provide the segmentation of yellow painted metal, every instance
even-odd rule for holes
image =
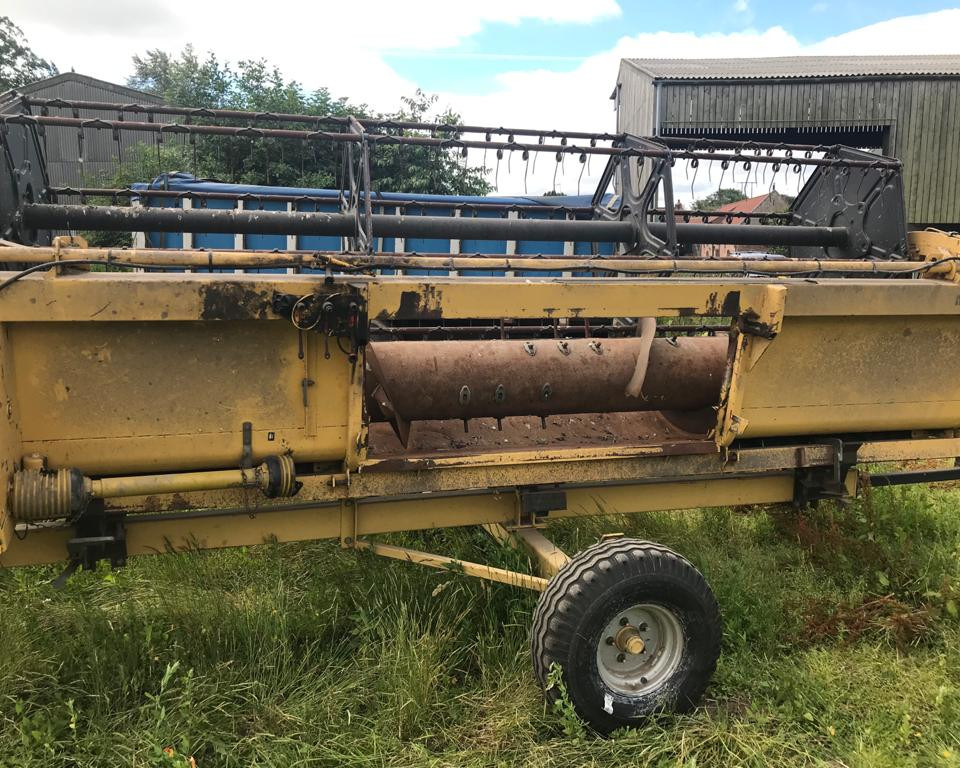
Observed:
[[[955,282],[960,282],[960,272],[957,261],[960,256],[960,234],[953,232],[946,232],[932,228],[927,230],[908,233],[908,252],[912,258],[918,258],[933,264],[940,272],[937,277]]]
[[[511,533],[519,539],[536,558],[540,572],[547,578],[554,576],[569,561],[569,557],[538,529],[530,526],[522,526],[512,529]]]
[[[929,266],[924,259],[917,261],[876,262],[851,260],[791,260],[787,261],[698,259],[682,260],[623,258],[538,258],[479,256],[460,257],[437,255],[402,256],[402,267],[459,270],[482,269],[527,270],[534,269],[555,271],[600,269],[621,271],[632,274],[660,274],[673,269],[685,274],[802,274],[838,271],[851,273],[890,274],[907,273],[922,270],[927,276],[941,276],[950,273],[949,265]],[[82,258],[99,260],[111,265],[179,266],[204,269],[281,267],[318,269],[326,267],[377,266],[378,257],[336,252],[301,251],[286,252],[235,250],[112,249],[84,247],[81,238],[73,238],[59,247],[5,246],[0,254],[4,261],[34,264],[61,259]],[[392,265],[398,257],[390,256],[389,260]],[[927,233],[910,233],[911,241],[914,236]]]
[[[93,498],[114,498],[146,495],[151,494],[168,494],[202,490],[237,488],[266,488],[267,475],[263,466],[256,468],[140,476],[110,477],[90,480],[90,493]]]
[[[870,315],[959,315],[960,305],[955,303],[960,286],[945,281],[844,279],[805,280],[793,278],[495,278],[432,278],[430,283],[411,278],[333,277],[333,285],[367,286],[371,316],[438,318],[519,317],[530,318],[601,316],[723,316],[725,301],[728,310],[763,307],[765,293],[772,288],[786,287],[785,316],[817,316],[827,318]],[[226,319],[216,305],[230,303],[232,319],[277,320],[270,307],[274,291],[302,295],[321,290],[325,280],[320,276],[261,274],[137,273],[95,272],[31,275],[5,288],[0,306],[0,322],[114,322],[200,320],[222,322]]]
[[[50,301],[67,317],[85,316],[84,323],[11,322],[10,342],[40,388],[29,401],[21,425],[24,449],[49,455],[53,465],[75,465],[83,471],[113,472],[199,468],[236,462],[240,423],[253,420],[260,454],[269,433],[303,460],[342,460],[352,469],[360,468],[364,446],[360,376],[336,350],[329,360],[318,354],[316,338],[307,343],[306,363],[296,359],[297,333],[284,322],[272,321],[266,307],[274,290],[310,291],[316,284],[250,275],[214,282],[194,276],[113,276],[113,301],[101,289],[101,275],[24,280],[7,290],[29,288],[39,295],[19,305],[30,317],[32,305]],[[674,315],[739,311],[782,331],[773,341],[753,335],[736,336],[735,358],[722,407],[718,443],[726,446],[736,437],[860,430],[955,427],[958,423],[956,398],[945,376],[934,403],[915,381],[888,388],[890,361],[902,351],[913,361],[931,359],[933,348],[956,337],[955,324],[930,314],[948,288],[951,314],[956,315],[956,286],[919,281],[896,284],[843,281],[823,287],[834,304],[822,307],[812,284],[696,281],[476,282],[377,281],[368,281],[371,313],[402,317],[405,312],[460,317],[509,314],[528,317],[637,314]],[[174,324],[171,317],[205,319],[209,313],[212,289],[218,300],[236,300],[236,312],[266,319]],[[96,317],[117,311],[119,317],[140,316],[148,303],[157,323],[99,322]],[[886,316],[893,305],[898,313],[915,312],[916,334],[907,341],[899,318]],[[73,309],[88,290],[105,303],[80,313]],[[840,322],[822,311],[871,313]],[[308,407],[303,408],[304,379],[315,382],[307,388]],[[804,317],[789,316],[796,305]]]
[[[782,330],[753,368],[741,372],[742,397],[738,416],[747,423],[739,435],[755,437],[882,431],[951,429],[960,426],[960,356],[949,353],[960,345],[960,317],[923,315],[910,317],[862,316],[830,318],[788,317],[784,321]]]
[[[160,553],[169,550],[192,550],[255,545],[271,541],[296,541],[320,539],[359,538],[378,534],[495,523],[508,527],[516,518],[516,500],[513,493],[482,492],[448,495],[422,494],[410,497],[375,498],[358,502],[313,504],[296,499],[282,503],[260,503],[256,498],[244,507],[182,512],[131,514],[125,519],[129,555]],[[567,489],[567,509],[550,511],[549,519],[729,505],[789,502],[793,496],[793,479],[791,474],[755,477],[590,487]],[[72,535],[70,527],[43,526],[29,529],[22,540],[14,538],[6,551],[0,554],[0,566],[62,561],[66,556],[66,540]]]
[[[767,292],[780,290],[780,286],[756,281],[662,280],[591,279],[569,280],[468,280],[452,278],[439,278],[427,283],[380,278],[370,282],[370,317],[384,320],[503,317],[522,318],[556,318],[646,316],[661,317],[730,315],[739,309],[764,306]]]
[[[351,476],[350,483],[332,482],[335,476],[325,475],[300,476],[304,486],[296,498],[301,502],[338,504],[342,501],[363,501],[373,499],[395,499],[426,495],[552,484],[581,484],[597,486],[636,483],[640,494],[645,483],[659,483],[680,478],[687,480],[741,479],[779,472],[788,473],[800,467],[832,466],[834,453],[828,445],[806,444],[801,446],[780,446],[684,455],[637,455],[618,458],[581,449],[579,458],[556,461],[550,451],[535,458],[516,453],[508,455],[510,462],[494,460],[487,466],[459,466],[446,464],[430,467],[430,459],[415,460],[387,472],[382,463]],[[218,491],[146,496],[121,500],[107,500],[107,509],[118,512],[130,510],[173,511],[182,509],[241,508],[250,503],[249,495],[239,491]],[[274,503],[258,500],[257,509],[268,509]],[[512,507],[504,521],[512,524],[516,515]],[[502,498],[514,499],[514,491],[508,490],[501,494]]]
[[[953,437],[907,440],[872,441],[863,443],[859,448],[857,455],[858,461],[863,463],[882,462],[897,462],[915,459],[932,459],[960,457],[960,438]]]
[[[254,458],[290,451],[303,461],[341,460],[345,452],[347,406],[351,368],[343,354],[335,349],[328,360],[321,354],[311,355],[311,410],[305,414],[297,334],[291,325],[282,322],[226,321],[222,322],[108,323],[8,323],[4,345],[16,362],[15,399],[18,404],[22,452],[45,454],[51,467],[74,467],[89,475],[239,466],[243,445],[242,424],[251,421]]]
[[[9,498],[6,490],[14,471],[18,467],[23,451],[20,440],[19,407],[16,397],[15,386],[16,376],[7,335],[7,327],[0,323],[0,491],[0,553],[5,552],[13,536],[14,525],[8,508]]]
[[[796,468],[831,465],[832,448],[817,445],[740,449],[736,438],[865,432],[960,429],[960,360],[947,353],[960,343],[960,286],[944,280],[806,280],[782,278],[431,279],[343,276],[275,275],[76,273],[31,275],[5,288],[0,303],[0,428],[0,481],[6,481],[24,453],[40,453],[53,468],[69,467],[141,495],[106,502],[108,509],[151,514],[127,517],[130,554],[193,546],[214,547],[316,538],[353,538],[382,532],[485,523],[508,526],[516,522],[516,487],[566,483],[567,509],[551,511],[550,517],[790,501]],[[321,335],[304,333],[302,357],[298,330],[271,310],[274,293],[301,295],[345,288],[366,296],[371,319],[409,321],[464,318],[725,317],[732,320],[730,361],[714,435],[676,444],[586,446],[460,455],[368,459],[363,406],[363,359],[352,365],[333,343],[327,359]],[[200,490],[198,485],[135,487],[122,474],[203,471],[237,478],[244,421],[253,423],[253,459],[290,451],[298,464],[322,463],[326,474],[308,475],[298,500],[277,504],[236,489]],[[30,531],[23,542],[12,539],[5,498],[0,499],[0,559],[7,564],[63,558],[67,532],[47,527]],[[960,455],[955,437],[868,444],[861,449],[860,461],[897,460],[936,454]],[[182,516],[189,509],[206,509],[204,516]]]
[[[551,578],[569,561],[569,557],[542,533],[539,529],[532,526],[516,526],[509,528],[497,523],[482,526],[492,537],[515,548],[524,547],[534,556],[541,574],[547,578]]]
[[[461,571],[467,575],[536,591],[544,591],[548,583],[548,579],[531,575],[434,554],[397,546],[361,541],[357,541],[354,546],[359,549],[368,550],[377,555],[441,569]]]

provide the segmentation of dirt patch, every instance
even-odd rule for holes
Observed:
[[[841,638],[852,644],[865,634],[879,631],[890,636],[899,648],[904,648],[914,643],[925,635],[935,618],[936,611],[928,605],[912,606],[890,594],[876,598],[870,598],[859,602],[831,603],[814,603],[807,606],[803,613],[803,641],[810,644]]]

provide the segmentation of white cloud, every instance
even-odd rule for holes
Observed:
[[[831,37],[802,49],[800,53],[806,55],[882,55],[957,54],[960,50],[957,33],[960,28],[960,7],[930,13],[899,17],[865,26],[840,35]]]
[[[735,0],[734,6],[734,10],[739,13],[746,13],[749,9],[749,4],[748,0]]]
[[[71,69],[117,83],[125,80],[131,69],[131,57],[152,47],[175,52],[190,42],[201,52],[212,49],[219,58],[233,61],[263,57],[310,88],[325,86],[335,93],[387,109],[399,106],[399,96],[410,94],[417,85],[397,74],[382,58],[382,51],[426,52],[455,47],[490,23],[517,24],[530,19],[559,24],[586,24],[621,15],[617,0],[487,0],[477,3],[450,3],[445,0],[370,0],[364,4],[302,0],[271,5],[260,0],[177,2],[110,0],[4,0],[4,11],[23,29],[36,52],[54,61],[62,71]]]
[[[514,24],[531,19],[560,24],[587,24],[622,13],[617,0],[486,0],[476,3],[450,3],[445,0],[369,0],[364,5],[300,1],[278,4],[275,12],[261,0],[235,0],[230,4],[208,0],[191,3],[47,0],[4,0],[4,12],[22,26],[38,54],[54,60],[63,71],[69,68],[111,81],[123,81],[130,71],[130,57],[151,47],[174,51],[191,42],[201,51],[212,50],[222,59],[265,58],[310,88],[322,86],[383,111],[397,108],[400,96],[410,94],[418,85],[400,75],[381,58],[384,51],[437,57],[437,67],[453,48],[490,23]],[[728,34],[648,32],[623,36],[608,50],[582,59],[571,71],[558,72],[545,67],[504,72],[486,94],[442,93],[441,102],[460,112],[466,122],[613,132],[616,121],[610,99],[621,57],[750,57],[831,54],[863,54],[956,53],[960,8],[882,21],[811,44],[802,44],[784,28],[746,29]],[[516,156],[502,160],[497,180],[502,193],[524,192],[524,163]],[[535,173],[528,169],[526,186],[531,194],[553,188],[553,157],[540,156]],[[566,193],[575,193],[581,166],[568,156],[556,185]],[[603,164],[595,157],[581,179],[581,192],[591,191]],[[482,151],[471,151],[470,162],[480,163]],[[748,0],[735,0],[736,4],[749,13]],[[493,165],[493,153],[488,153],[488,165]]]
[[[620,59],[632,57],[694,58],[822,55],[827,54],[860,55],[957,53],[956,29],[960,29],[960,8],[925,14],[901,17],[863,27],[807,46],[781,27],[721,34],[706,34],[655,32],[623,37],[608,51],[589,57],[571,72],[557,72],[544,69],[509,72],[498,77],[496,89],[482,96],[442,93],[443,100],[462,113],[465,122],[607,132],[615,131],[615,117],[609,95],[615,85]],[[545,157],[547,164],[538,163],[536,175],[527,177],[526,187],[532,195],[553,188],[553,158]],[[501,193],[523,193],[524,184],[522,171],[504,175],[502,165],[498,180]],[[567,158],[565,174],[558,174],[558,187],[566,194],[575,194],[579,168]],[[591,190],[603,167],[594,160],[589,178],[585,173],[580,185],[582,194]],[[677,169],[679,198],[689,201],[689,182],[684,192],[683,170]],[[793,193],[783,176],[777,183],[778,190]],[[698,197],[705,182],[697,178]],[[472,153],[470,162],[479,162]],[[758,194],[766,190],[757,186]]]
[[[756,56],[780,56],[785,49],[798,48],[800,44],[782,28],[775,27],[762,32],[753,31],[699,36],[691,33],[645,33],[620,39],[611,50],[589,57],[573,71],[561,73],[544,69],[509,72],[498,77],[496,91],[480,96],[445,93],[440,97],[460,112],[466,122],[604,132],[612,132],[616,129],[613,105],[609,98],[615,84],[620,60],[626,57],[676,57],[680,55],[706,57],[739,56],[741,51],[749,51]],[[524,186],[530,194],[540,194],[553,188],[554,157],[544,154],[538,160],[535,174],[529,173],[524,184],[522,164],[511,162],[514,172],[506,175],[502,162],[497,180],[500,191],[507,194],[524,193]],[[566,194],[576,194],[578,178],[582,195],[592,191],[603,169],[601,158],[592,158],[589,172],[579,179],[580,167],[575,158],[567,157],[563,170],[557,173],[557,187]],[[470,161],[479,164],[482,152],[471,152]]]

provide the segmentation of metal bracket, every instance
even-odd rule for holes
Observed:
[[[825,499],[840,500],[849,497],[845,481],[849,472],[857,463],[857,453],[861,443],[845,443],[841,439],[833,438],[819,441],[834,448],[833,463],[829,466],[804,468],[797,470],[795,477],[793,505],[796,509],[801,509]]]
[[[628,158],[616,156],[610,158],[592,200],[595,218],[603,220],[629,220],[634,224],[635,237],[630,251],[634,253],[644,253],[663,258],[675,258],[678,253],[672,179],[673,160],[668,146],[649,139],[626,134],[615,146],[654,153],[666,153],[665,157],[652,155],[646,159],[641,153],[637,159],[638,163],[650,162],[649,174],[641,189],[635,190],[630,171],[631,163]],[[663,199],[662,203],[666,237],[662,240],[651,233],[648,223],[650,212],[654,207],[662,185]],[[615,176],[620,185],[615,207],[609,208],[603,204],[603,196]]]
[[[777,331],[772,325],[762,322],[756,314],[751,312],[747,312],[738,316],[736,322],[738,330],[742,333],[770,340],[774,339],[777,335]]]
[[[127,557],[126,534],[123,516],[107,518],[102,512],[102,502],[99,502],[100,514],[88,515],[78,520],[75,526],[76,536],[68,540],[66,545],[69,558],[69,563],[62,573],[52,582],[53,588],[60,589],[65,585],[68,578],[79,569],[94,570],[99,560],[109,560],[112,567],[117,568],[126,564]]]
[[[252,440],[252,422],[248,421],[242,423],[242,448],[240,468],[251,468],[253,465]]]
[[[518,501],[518,525],[527,525],[535,523],[538,516],[548,515],[550,511],[567,509],[567,497],[565,491],[549,488],[544,489],[534,487],[517,489]]]
[[[369,332],[366,299],[358,292],[351,289],[333,293],[318,293],[299,296],[283,293],[274,293],[271,302],[271,308],[276,315],[290,319],[299,330],[315,330],[327,337],[331,336],[350,340],[351,346],[348,355],[354,363],[360,348],[366,345],[369,338]]]

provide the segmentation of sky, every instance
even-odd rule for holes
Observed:
[[[0,14],[8,15],[24,31],[34,50],[60,67],[122,84],[131,73],[131,56],[153,48],[176,52],[189,42],[200,52],[211,50],[222,60],[265,58],[308,89],[320,87],[383,112],[398,109],[401,97],[423,88],[472,123],[600,131],[616,130],[611,94],[622,57],[737,57],[834,54],[851,55],[960,53],[960,8],[928,0],[685,0],[678,2],[627,0],[476,0],[466,3],[443,0],[366,0],[362,2],[285,0],[271,3],[249,0],[177,2],[173,0],[0,0]],[[553,187],[551,160],[525,179],[520,162],[489,173],[501,194],[540,193]],[[588,192],[601,169],[597,163],[581,179],[573,162],[559,176],[556,187],[565,193]],[[471,152],[470,163],[479,164],[483,159]]]

